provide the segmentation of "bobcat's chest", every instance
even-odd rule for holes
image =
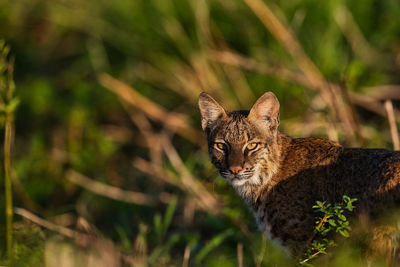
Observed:
[[[286,247],[284,246],[283,241],[279,235],[275,230],[280,227],[273,226],[268,220],[268,216],[267,211],[265,208],[260,207],[257,209],[251,209],[253,210],[253,214],[256,220],[259,230],[263,232],[270,240],[272,240],[275,245],[281,248],[287,252],[288,252]]]
[[[253,205],[250,205],[257,223],[259,229],[265,233],[273,242],[279,246],[297,250],[302,248],[313,233],[314,215],[312,212],[308,212],[303,206],[298,204],[294,201],[284,201],[275,195],[279,190],[273,189],[268,192],[264,191],[264,195],[257,198]]]

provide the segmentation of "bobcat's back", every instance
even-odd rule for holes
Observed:
[[[314,138],[306,138],[304,139],[294,139],[284,149],[281,165],[277,174],[268,185],[264,186],[252,208],[260,228],[269,231],[273,237],[277,238],[284,244],[296,250],[303,248],[306,242],[313,233],[315,217],[312,207],[317,200],[332,203],[337,203],[341,201],[343,194],[358,199],[356,212],[374,216],[391,205],[400,204],[400,153],[381,149],[352,149],[344,148],[332,141]]]

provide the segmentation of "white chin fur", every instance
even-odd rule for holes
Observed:
[[[232,180],[231,184],[234,186],[241,186],[245,184],[247,181],[248,183],[248,179],[235,179],[233,180]]]
[[[249,185],[260,185],[260,181],[259,178],[260,172],[258,166],[256,166],[255,171],[251,177],[247,179],[231,179],[231,183],[233,186],[238,187],[245,185],[246,183]]]

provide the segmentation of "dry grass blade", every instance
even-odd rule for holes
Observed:
[[[219,201],[203,187],[203,185],[188,171],[183,162],[181,158],[173,146],[168,137],[164,136],[162,139],[162,145],[165,152],[168,158],[175,169],[175,170],[179,172],[181,181],[187,191],[193,193],[195,197],[199,200],[202,207],[208,211],[213,214],[219,213],[221,206]]]
[[[185,248],[183,260],[182,265],[182,267],[188,267],[190,255],[190,247],[188,244]]]
[[[239,102],[242,107],[247,107],[252,105],[256,100],[254,93],[251,90],[250,86],[247,81],[245,76],[242,71],[238,68],[233,66],[225,65],[224,64],[223,69],[226,74],[227,78],[228,78],[231,86],[234,90],[236,95]]]
[[[93,258],[93,255],[89,254],[86,260],[90,263],[86,266],[120,266],[119,261],[121,259],[132,266],[136,266],[136,261],[129,256],[122,253],[115,249],[115,246],[112,241],[101,237],[97,237],[93,236],[62,226],[56,224],[50,221],[44,219],[34,214],[29,211],[22,208],[15,208],[14,213],[21,216],[26,219],[40,226],[52,231],[56,232],[61,235],[72,239],[81,246],[90,246],[91,249],[95,249],[100,255],[97,255],[97,258]],[[57,254],[51,253],[51,257],[54,261],[54,257]],[[74,266],[66,264],[65,266]],[[46,258],[47,263],[48,258]],[[106,259],[106,263],[104,262]]]
[[[233,66],[239,67],[262,74],[269,75],[288,82],[312,89],[317,89],[309,81],[303,73],[298,72],[279,66],[272,66],[268,64],[257,62],[250,58],[238,54],[231,51],[213,51],[211,54],[211,58],[216,61]],[[353,92],[348,92],[350,101],[359,106],[385,117],[386,113],[384,107],[377,100],[390,99],[400,99],[400,86],[396,85],[382,85],[380,86],[363,88],[365,94],[361,94]],[[329,86],[339,88],[338,84],[329,83]],[[400,118],[400,113],[395,112],[396,116]]]
[[[378,100],[392,99],[393,100],[400,100],[400,86],[398,85],[392,85],[388,84],[390,85],[382,85],[370,87],[363,88],[363,92],[367,95],[368,95]]]
[[[263,259],[265,255],[265,254],[267,239],[265,232],[262,236],[262,242],[260,251],[256,254],[258,255],[253,255],[255,256],[254,261],[256,267],[260,267],[262,263]]]
[[[150,177],[156,180],[160,180],[175,186],[190,195],[185,201],[184,218],[184,222],[189,222],[192,220],[194,212],[199,208],[209,212],[209,206],[205,205],[203,200],[195,194],[192,197],[193,190],[190,186],[190,182],[182,182],[182,175],[179,173],[178,175],[172,172],[163,169],[156,166],[150,162],[138,157],[133,162],[133,166]]]
[[[400,144],[398,132],[396,124],[395,116],[393,106],[391,101],[390,100],[386,100],[385,103],[385,107],[388,117],[390,128],[391,134],[394,150],[400,150]]]
[[[356,23],[350,11],[344,6],[339,5],[334,11],[334,17],[336,22],[346,38],[349,42],[351,46],[354,53],[366,62],[370,64],[375,64],[380,58],[380,56],[368,42],[363,35],[360,29]]]
[[[138,157],[136,157],[132,163],[135,168],[144,173],[148,175],[152,178],[171,184],[178,187],[179,188],[184,189],[184,188],[181,183],[166,173],[164,169],[160,168],[160,166],[156,166],[151,162],[147,161],[142,158]]]
[[[168,73],[161,71],[154,66],[148,63],[140,62],[137,67],[133,67],[129,70],[134,77],[145,81],[152,85],[158,86],[162,85],[185,97],[194,97],[190,89],[189,93],[173,75],[173,73]],[[172,71],[176,70],[177,72],[181,71],[180,69],[181,65],[177,63],[172,67]],[[201,92],[199,89],[199,93]]]
[[[290,54],[295,60],[299,67],[304,73],[310,81],[314,85],[322,90],[325,86],[325,79],[317,68],[314,64],[305,53],[299,43],[287,29],[283,25],[277,18],[266,4],[259,0],[244,0],[246,3],[272,34],[284,47]]]
[[[155,169],[156,170],[160,169],[162,165],[162,150],[160,142],[159,134],[154,131],[151,124],[147,118],[143,114],[139,113],[140,114],[132,112],[128,106],[124,108],[130,113],[130,117],[133,123],[135,123],[141,133],[142,137],[144,138],[145,142],[150,154],[152,164]]]
[[[204,0],[194,0],[190,1],[189,1],[195,13],[197,33],[197,37],[199,38],[199,42],[203,45],[207,47],[212,46],[214,45],[210,28],[210,13],[209,8],[206,1]]]
[[[346,135],[347,139],[354,143],[356,134],[355,127],[356,123],[352,119],[354,118],[350,115],[350,112],[341,95],[340,88],[326,82],[326,80],[320,71],[306,54],[298,41],[294,37],[288,29],[284,27],[282,23],[277,18],[266,4],[260,0],[243,0],[278,41],[289,53],[293,58],[297,65],[307,78],[312,86],[309,88],[318,89],[322,97],[337,117],[344,125],[343,129]]]
[[[278,78],[282,80],[301,85],[305,87],[313,87],[303,73],[293,71],[283,67],[279,66],[273,66],[269,64],[262,63],[254,61],[254,60],[230,51],[224,50],[226,51],[212,51],[210,54],[211,59],[222,63],[234,66],[243,68],[250,71],[254,71],[263,74],[272,76]]]
[[[90,238],[87,235],[68,228],[53,223],[49,221],[39,217],[32,213],[22,208],[14,208],[14,213],[23,217],[34,223],[43,227],[50,230],[57,232],[62,235],[72,239],[88,240]]]
[[[242,243],[238,243],[237,246],[237,253],[238,267],[243,267],[243,245]]]
[[[141,111],[151,119],[163,124],[169,130],[177,133],[183,137],[194,143],[198,143],[200,133],[189,126],[189,121],[186,115],[172,112],[169,112],[159,105],[139,93],[130,86],[116,79],[105,73],[104,73],[99,76],[100,84],[114,93],[122,100]]]
[[[384,117],[388,116],[384,106],[381,102],[374,98],[370,96],[365,95],[354,92],[349,92],[350,96],[351,99],[353,103],[366,109],[382,116]],[[397,119],[397,122],[400,122],[400,112],[395,110],[394,111],[394,116],[396,121]]]
[[[11,176],[12,180],[13,188],[18,196],[25,207],[36,212],[40,210],[44,209],[34,201],[28,193],[23,185],[20,180],[18,175],[16,171],[13,170]]]
[[[93,180],[73,170],[69,170],[66,174],[66,178],[71,182],[80,186],[96,194],[109,198],[116,200],[134,204],[151,206],[157,204],[157,199],[151,196],[138,192],[128,191]],[[160,195],[160,201],[167,203],[169,203],[169,196],[166,192]]]

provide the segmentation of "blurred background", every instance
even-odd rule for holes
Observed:
[[[222,266],[285,266],[294,264],[283,251],[258,232],[251,214],[231,187],[225,183],[209,162],[205,136],[201,131],[197,100],[199,93],[206,90],[228,109],[249,109],[256,99],[266,91],[274,91],[281,103],[281,130],[294,137],[315,136],[329,138],[347,146],[399,148],[396,126],[400,118],[400,3],[396,0],[367,0],[357,1],[335,0],[283,0],[279,1],[243,0],[139,0],[132,1],[77,0],[0,0],[0,36],[11,48],[9,59],[15,56],[14,71],[15,91],[13,97],[20,102],[14,113],[15,135],[12,148],[12,179],[14,212],[13,235],[14,266]],[[4,169],[2,164],[0,184],[0,265],[7,265],[6,246]],[[329,259],[332,266],[350,262],[355,266],[363,266],[362,257],[351,255],[348,249],[338,249],[337,256]],[[2,112],[0,138],[4,140],[5,116]]]

